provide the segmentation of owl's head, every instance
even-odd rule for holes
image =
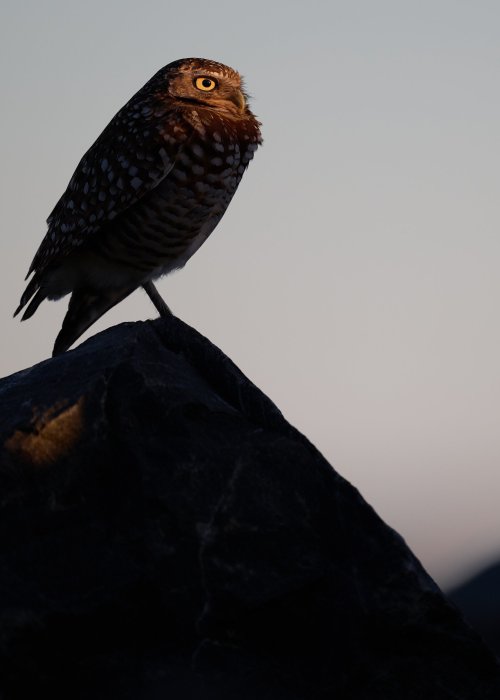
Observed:
[[[246,95],[243,89],[241,77],[238,72],[227,66],[211,60],[196,58],[180,59],[167,67],[168,85],[168,92],[171,97],[187,103],[200,105],[214,109],[241,115],[247,111]]]

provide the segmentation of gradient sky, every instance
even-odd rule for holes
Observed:
[[[158,68],[182,56],[202,56],[226,62],[244,73],[254,109],[262,121],[265,139],[221,225],[183,270],[158,284],[176,314],[218,344],[303,432],[406,540],[438,582],[446,587],[500,553],[500,430],[499,230],[500,120],[500,3],[496,0],[388,0],[208,2],[128,1],[3,1],[0,18],[0,63],[3,97],[0,137],[2,214],[0,310],[3,328],[0,377],[48,357],[67,302],[44,303],[31,321],[22,324],[12,319],[27,268],[46,230],[44,221],[64,189],[79,159],[118,109]],[[153,317],[154,309],[140,290],[97,323],[85,337],[118,322]]]

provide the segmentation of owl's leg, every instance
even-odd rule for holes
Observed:
[[[155,286],[152,281],[148,281],[143,284],[143,288],[146,292],[159,313],[161,317],[165,317],[172,316],[172,312],[168,306],[164,301]]]

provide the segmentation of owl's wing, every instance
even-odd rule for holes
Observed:
[[[33,272],[40,273],[51,263],[63,257],[86,241],[110,221],[137,202],[164,179],[173,167],[180,152],[192,133],[192,129],[179,113],[174,111],[169,113],[163,108],[156,111],[150,107],[138,105],[133,109],[129,103],[114,118],[80,161],[64,193],[47,220],[48,231],[32,261],[27,277]]]

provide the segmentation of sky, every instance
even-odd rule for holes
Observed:
[[[0,67],[3,97],[0,137],[0,188],[3,233],[0,237],[2,343],[0,377],[47,359],[66,310],[66,300],[42,305],[34,318],[24,324],[12,318],[29,264],[46,230],[44,223],[80,159],[117,110],[162,66],[181,57],[200,56],[230,64],[245,76],[253,111],[260,117],[264,140],[221,224],[184,269],[160,281],[158,287],[175,314],[212,340],[277,404],[287,419],[308,436],[342,475],[355,485],[388,524],[398,530],[437,582],[447,588],[500,555],[500,389],[499,270],[500,56],[500,4],[495,0],[316,0],[192,1],[182,4],[157,0],[3,1],[0,13]],[[85,338],[116,323],[154,317],[154,308],[139,290],[95,324]]]

